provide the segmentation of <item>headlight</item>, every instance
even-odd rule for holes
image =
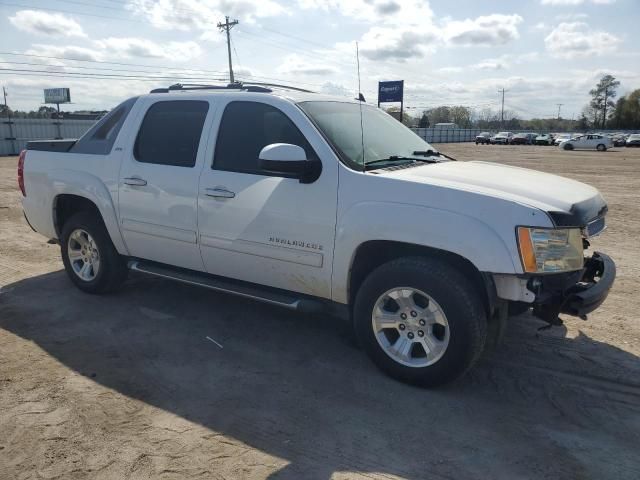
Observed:
[[[577,228],[563,229],[535,228],[531,227],[518,227],[518,244],[520,255],[525,272],[532,273],[547,273],[572,271],[583,269],[583,247],[581,231]]]

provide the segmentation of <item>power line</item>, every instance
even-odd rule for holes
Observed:
[[[232,38],[231,40],[231,44],[236,58],[236,60],[239,66],[241,63],[239,57],[239,56],[236,49],[235,43]]]
[[[153,72],[142,72],[153,75],[120,75],[89,72],[80,72],[28,69],[4,68],[0,67],[0,73],[6,75],[14,74],[17,75],[23,75],[36,73],[39,74],[45,73],[51,75],[42,75],[54,78],[73,78],[84,79],[93,78],[119,80],[125,79],[143,80],[147,81],[164,80],[183,81],[187,80],[205,82],[217,81],[226,82],[225,78],[216,78],[212,76],[195,76],[182,74],[178,72],[173,73]],[[285,79],[247,74],[242,74],[243,80],[248,83],[252,81],[276,81],[282,83],[289,83],[292,79]],[[303,84],[316,87],[323,87],[319,84],[295,81],[296,84]],[[27,64],[31,66],[48,66],[61,67],[57,65]],[[79,68],[71,66],[64,66],[60,68]],[[114,69],[117,71],[127,72],[127,70],[122,70]],[[1,63],[12,63],[10,62],[0,62]]]
[[[68,14],[115,20],[138,23],[144,23],[154,25],[152,22],[135,19],[111,16],[66,10],[57,8],[41,7],[35,7],[27,5],[10,2],[0,2],[0,6],[11,6],[23,8],[36,8],[43,10]],[[351,65],[343,62],[337,61],[333,58],[316,52],[311,52],[296,48],[292,46],[287,46],[273,42],[266,41],[264,38],[250,32],[244,30],[240,30],[241,33],[252,36],[257,37],[260,44],[267,44],[295,53],[317,59],[319,59],[351,68]],[[327,47],[314,42],[273,30],[260,27],[264,30],[270,31],[279,35],[319,46],[326,49]],[[70,0],[58,0],[89,6],[96,6]],[[187,11],[201,15],[202,13],[194,10],[181,8],[180,10]],[[118,3],[114,0],[106,0]]]
[[[169,69],[167,72],[157,72],[145,70],[122,69],[116,68],[110,68],[90,66],[79,66],[62,64],[23,62],[0,61],[0,64],[19,65],[63,68],[88,70],[111,71],[116,72],[133,73],[156,74],[178,74],[188,72],[178,67]],[[214,73],[223,74],[227,72],[211,72]],[[74,73],[73,71],[68,73]],[[193,76],[193,73],[189,74]]]
[[[184,68],[176,67],[172,66],[129,63],[104,61],[98,60],[90,60],[58,56],[52,56],[33,54],[9,52],[0,52],[0,55],[6,55],[30,57],[71,61],[89,63],[108,64],[112,65],[129,66],[148,68],[179,69],[183,71],[210,73],[227,73],[224,71]],[[72,67],[76,69],[81,67]],[[11,61],[6,63],[12,63]]]
[[[113,10],[114,7],[112,6],[101,5],[93,3],[87,3],[74,0],[56,0],[56,1],[64,3],[72,4],[91,7],[98,8]],[[123,2],[121,5],[125,5]],[[41,8],[39,7],[33,7],[36,8]]]
[[[265,44],[286,51],[310,58],[311,59],[316,61],[321,60],[325,62],[343,66],[351,69],[354,65],[339,61],[332,57],[327,56],[317,52],[314,52],[291,46],[285,45],[273,40],[268,40],[261,36],[243,29],[239,29],[240,36],[246,40],[253,41],[264,47]],[[247,35],[255,38],[255,40],[246,37]]]
[[[559,103],[555,105],[559,106],[558,107],[558,111],[557,118],[559,121],[561,117],[560,113],[561,115],[561,107],[565,104]]]
[[[76,15],[93,17],[106,19],[110,19],[129,22],[140,23],[146,23],[151,24],[151,22],[148,22],[129,18],[117,17],[87,13],[46,7],[42,7],[38,6],[36,7],[28,5],[12,3],[13,2],[0,2],[0,6],[8,6],[24,8],[36,8],[39,10],[51,11],[61,13],[65,13],[71,15]]]
[[[0,73],[9,74],[45,74],[53,76],[58,76],[70,78],[97,78],[118,80],[119,79],[131,79],[154,80],[186,80],[209,81],[213,80],[220,81],[224,81],[224,79],[217,79],[209,77],[186,77],[179,75],[159,75],[149,76],[133,75],[111,74],[98,73],[80,72],[71,72],[47,70],[27,69],[6,68],[0,67]]]

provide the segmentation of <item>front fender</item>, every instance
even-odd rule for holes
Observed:
[[[350,270],[358,247],[367,241],[378,240],[396,241],[429,247],[454,253],[470,261],[479,271],[512,274],[522,272],[515,242],[515,234],[512,229],[513,241],[508,242],[490,226],[478,219],[455,212],[428,207],[405,204],[381,202],[362,202],[352,207],[339,219],[337,227],[332,285],[332,297],[335,302],[348,303],[348,290]]]

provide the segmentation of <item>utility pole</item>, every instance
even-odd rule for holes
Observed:
[[[501,93],[500,92],[502,93],[502,97],[501,116],[501,128],[504,128],[504,102],[505,94],[506,90],[503,88],[497,92]]]
[[[559,103],[555,105],[559,106],[558,107],[558,111],[557,118],[559,121],[561,118],[560,111],[561,113],[561,107],[565,104]]]
[[[225,30],[226,32],[228,52],[229,74],[230,83],[235,83],[234,78],[232,66],[231,48],[230,41],[230,32],[231,28],[239,23],[237,20],[231,21],[230,23],[228,15],[225,18],[225,23],[218,22],[217,27],[221,30],[219,31]]]
[[[7,101],[7,95],[5,87],[3,85],[3,93],[4,103],[7,119],[4,123],[8,125],[9,129],[9,137],[5,138],[5,140],[11,140],[11,146],[12,154],[17,154],[15,146],[15,141],[16,139],[13,132],[13,126],[14,122],[12,120],[11,116],[11,112],[8,106]]]

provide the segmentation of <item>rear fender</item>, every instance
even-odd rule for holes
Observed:
[[[120,232],[117,213],[112,196],[103,182],[97,177],[88,173],[65,169],[63,170],[57,170],[49,174],[49,180],[48,184],[52,186],[52,190],[53,207],[51,211],[52,224],[55,225],[55,205],[57,197],[64,194],[75,195],[86,198],[94,203],[98,209],[116,250],[123,255],[128,255],[128,250]],[[57,237],[60,232],[56,232]]]

